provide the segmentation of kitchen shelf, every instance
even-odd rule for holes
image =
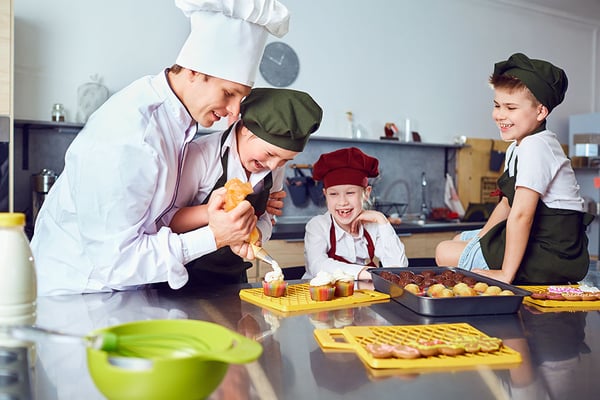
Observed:
[[[417,142],[406,142],[390,140],[374,139],[362,139],[339,137],[333,137],[312,135],[309,140],[312,141],[334,141],[356,143],[375,143],[385,145],[399,146],[416,147],[444,148],[447,149],[459,149],[464,147],[468,147],[468,145],[451,143],[439,143]]]
[[[66,122],[42,121],[36,120],[18,119],[14,119],[14,124],[15,128],[32,129],[47,129],[63,131],[66,130],[72,131],[73,130],[81,130],[85,124],[78,123]]]

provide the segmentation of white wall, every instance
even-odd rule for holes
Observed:
[[[309,91],[324,108],[324,119],[319,134],[325,136],[343,136],[345,111],[352,111],[374,138],[382,135],[384,122],[400,122],[409,116],[425,142],[451,142],[454,136],[497,137],[498,133],[491,120],[492,93],[486,82],[495,62],[505,59],[514,52],[523,52],[532,57],[550,60],[566,70],[570,80],[566,101],[550,116],[550,128],[556,130],[563,142],[568,143],[568,115],[598,111],[598,27],[600,23],[600,8],[596,2],[588,0],[521,0],[371,0],[282,0],[292,12],[290,32],[283,40],[295,48],[301,60],[300,76],[292,88]],[[15,0],[15,116],[19,119],[49,119],[52,103],[65,103],[70,121],[75,118],[77,107],[76,90],[98,72],[113,93],[142,75],[155,73],[173,63],[189,29],[188,22],[170,0],[154,1],[137,0],[73,1]],[[267,86],[259,75],[256,86]]]

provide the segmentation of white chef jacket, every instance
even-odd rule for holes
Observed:
[[[346,272],[354,275],[355,279],[365,266],[364,260],[368,257],[367,243],[364,233],[365,228],[371,237],[375,248],[375,255],[384,267],[408,267],[408,262],[403,245],[391,224],[384,224],[370,223],[362,225],[359,229],[358,236],[354,237],[340,227],[333,218],[336,240],[336,254],[353,264],[349,264],[329,258],[327,253],[331,247],[330,240],[330,230],[332,222],[331,214],[328,212],[314,217],[306,225],[304,247],[306,271],[302,279],[311,279],[316,276],[319,271],[325,271],[332,273],[337,269],[341,269]]]
[[[235,131],[236,127],[234,124],[222,147],[221,142],[224,132],[201,136],[189,143],[176,201],[176,206],[166,215],[169,221],[177,210],[185,206],[201,204],[210,193],[218,179],[222,176],[223,172],[221,158],[228,148],[227,179],[237,178],[244,182],[250,182],[255,194],[263,190],[265,177],[272,172],[272,187],[270,192],[275,192],[283,189],[283,181],[285,172],[283,167],[277,168],[273,171],[266,170],[258,173],[252,173],[248,178],[239,156]],[[257,222],[257,228],[261,231],[263,244],[270,239],[272,231],[271,215],[265,212],[260,217]]]
[[[38,215],[31,245],[36,265],[39,295],[46,295],[121,290],[149,283],[167,281],[172,288],[180,288],[187,282],[188,276],[184,264],[216,249],[214,236],[208,227],[179,235],[171,232],[165,219],[161,218],[173,205],[187,144],[195,135],[198,126],[168,85],[166,70],[157,75],[141,78],[114,95],[93,114],[67,150],[64,170],[51,189]]]

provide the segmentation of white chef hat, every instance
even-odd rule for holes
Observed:
[[[287,33],[289,24],[289,13],[286,7],[276,0],[175,0],[175,3],[191,21],[191,31],[176,60],[178,65],[192,70],[253,87],[257,70],[262,57],[268,33],[281,37]]]

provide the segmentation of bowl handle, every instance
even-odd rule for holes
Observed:
[[[252,362],[259,358],[263,350],[262,345],[254,340],[248,338],[233,332],[230,332],[232,343],[231,347],[223,351],[207,352],[200,357],[235,364],[242,364]]]

